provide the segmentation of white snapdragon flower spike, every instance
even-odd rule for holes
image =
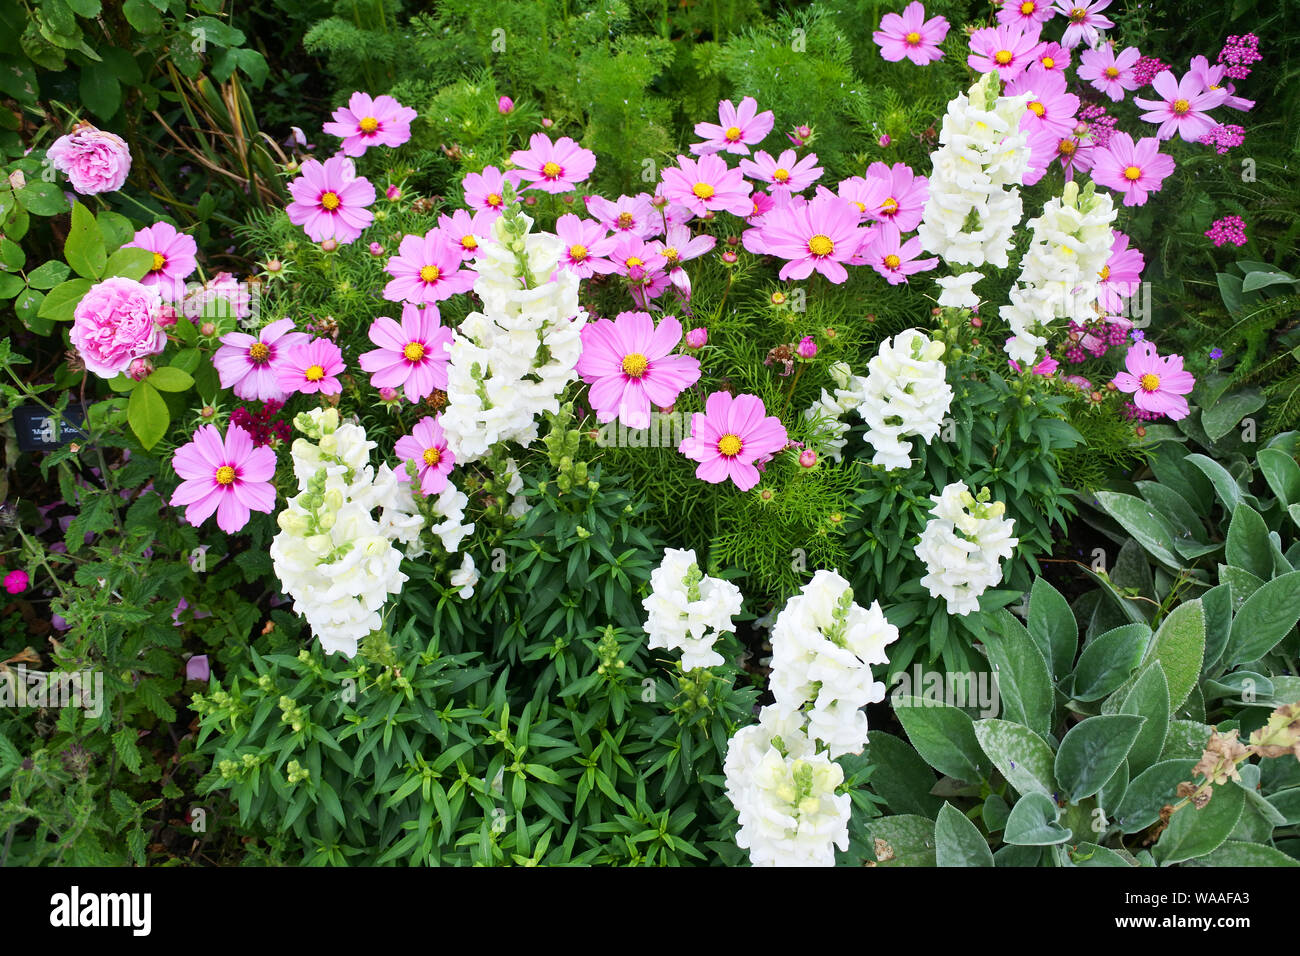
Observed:
[[[459,596],[463,599],[468,599],[473,596],[474,590],[480,579],[480,575],[471,556],[467,553],[463,555],[461,567],[452,573],[450,580],[451,587],[459,588]]]
[[[867,718],[861,707],[885,700],[887,685],[872,678],[871,665],[887,663],[886,645],[898,640],[898,629],[886,621],[878,601],[865,609],[854,603],[849,583],[835,571],[819,570],[799,594],[791,598],[777,618],[771,635],[772,655],[770,687],[778,709],[806,715],[808,736],[825,744],[831,758],[861,752],[867,741]]]
[[[942,289],[937,300],[940,307],[975,309],[979,303],[979,296],[973,292],[973,285],[983,278],[983,273],[976,271],[969,271],[954,275],[938,277],[936,281]]]
[[[834,866],[836,848],[847,850],[850,796],[834,792],[844,781],[843,769],[823,752],[819,754],[801,728],[801,716],[769,707],[762,710],[759,724],[743,728],[730,739],[724,765],[726,793],[739,814],[738,846],[749,851],[753,866]]]
[[[1112,239],[1111,226],[1118,213],[1109,192],[1097,193],[1091,182],[1081,191],[1077,180],[1066,184],[1061,196],[1047,201],[1040,216],[1028,222],[1032,238],[1022,260],[1021,273],[1009,296],[1011,302],[1000,309],[1000,317],[1009,324],[1014,334],[1004,347],[1010,358],[1024,366],[1033,366],[1047,343],[1044,333],[1058,318],[1091,319],[1098,277],[1110,254]]]
[[[847,440],[847,433],[851,426],[844,418],[849,412],[857,410],[866,397],[866,377],[853,375],[849,366],[843,362],[836,362],[830,367],[829,372],[836,387],[833,392],[823,388],[819,399],[805,410],[804,417],[811,421],[820,418],[816,439],[817,451],[839,463]]]
[[[945,347],[942,342],[932,340],[920,330],[910,328],[884,342],[870,364],[858,410],[868,427],[866,438],[875,450],[873,463],[889,469],[904,468],[910,466],[912,445],[905,438],[916,436],[928,444],[939,432],[952,400],[953,391],[946,381],[946,367],[941,360]]]
[[[713,644],[722,633],[734,630],[732,619],[741,609],[743,597],[738,587],[727,581],[703,575],[698,566],[694,550],[665,549],[663,560],[651,574],[651,592],[642,602],[648,614],[645,630],[649,638],[647,647],[680,650],[682,654],[681,664],[684,670],[718,666],[724,663],[724,658],[713,649]]]
[[[1015,521],[1005,516],[1004,502],[989,502],[987,488],[976,499],[962,481],[947,484],[939,496],[931,496],[933,516],[924,529],[916,549],[916,556],[925,563],[928,572],[920,581],[933,597],[942,597],[946,600],[948,613],[963,616],[979,609],[979,595],[1002,580],[1001,560],[1011,556],[1018,541],[1013,535]]]
[[[558,411],[562,392],[576,377],[575,367],[581,352],[581,330],[587,319],[578,302],[579,277],[557,265],[565,247],[558,237],[547,233],[528,234],[533,221],[514,207],[493,225],[493,242],[482,245],[474,260],[478,276],[473,289],[483,302],[483,311],[470,313],[460,324],[448,349],[448,405],[439,419],[458,462],[467,463],[483,457],[499,441],[513,441],[526,446],[538,438],[538,414]]]

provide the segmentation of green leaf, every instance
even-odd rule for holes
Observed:
[[[1098,491],[1096,497],[1105,511],[1121,525],[1152,556],[1172,570],[1181,572],[1182,562],[1174,553],[1174,543],[1175,533],[1164,517],[1154,510],[1151,505],[1139,498],[1118,492]]]
[[[1145,721],[1144,717],[1122,714],[1090,717],[1075,725],[1062,740],[1056,756],[1054,773],[1063,795],[1071,804],[1097,793],[1123,763]]]
[[[69,266],[58,260],[50,260],[28,273],[28,285],[33,288],[45,290],[51,289],[66,280],[70,272]]]
[[[936,863],[935,836],[935,823],[928,818],[915,815],[900,814],[881,817],[868,821],[866,825],[876,858],[880,866],[895,866],[934,867]]]
[[[1078,648],[1079,628],[1068,602],[1045,578],[1035,578],[1031,588],[1028,621],[1028,631],[1049,664],[1050,671],[1054,681],[1069,672]]]
[[[971,821],[949,803],[945,802],[939,812],[935,823],[934,836],[936,855],[936,865],[940,867],[994,867],[993,856],[987,842],[978,829]]]
[[[1131,857],[1127,857],[1111,849],[1082,841],[1068,850],[1068,858],[1071,865],[1078,867],[1100,867],[1131,868],[1138,865]]]
[[[1153,660],[1160,661],[1168,681],[1171,714],[1184,702],[1199,679],[1205,648],[1205,630],[1203,610],[1199,599],[1180,604],[1164,620],[1149,647],[1143,663]]]
[[[162,27],[162,17],[156,8],[145,0],[125,0],[122,9],[127,20],[133,28],[143,34],[149,35],[159,32]]]
[[[122,276],[139,281],[153,268],[153,253],[148,250],[131,247],[125,247],[118,249],[109,256],[104,269],[104,276]]]
[[[1157,822],[1162,807],[1177,802],[1176,792],[1179,783],[1191,780],[1195,759],[1179,758],[1161,761],[1150,766],[1131,781],[1115,813],[1112,822],[1122,833],[1131,834],[1147,828]]]
[[[76,274],[89,279],[98,279],[103,275],[107,257],[104,240],[94,216],[82,203],[78,202],[73,205],[70,229],[64,247],[65,258]]]
[[[54,287],[47,295],[37,315],[57,321],[71,321],[74,317],[76,306],[93,284],[90,279],[70,279]]]
[[[1202,410],[1201,424],[1209,438],[1216,442],[1230,431],[1247,415],[1261,408],[1266,400],[1258,389],[1247,389],[1221,397],[1211,408]]]
[[[1268,529],[1262,517],[1250,506],[1242,504],[1234,511],[1230,523],[1225,548],[1225,557],[1229,565],[1245,569],[1263,580],[1267,580],[1272,576],[1273,562],[1269,539]]]
[[[1050,797],[1037,792],[1032,792],[1022,796],[1012,808],[1004,829],[1003,840],[1009,844],[1024,846],[1042,846],[1063,843],[1071,838],[1071,832],[1059,825],[1059,809]]]
[[[67,212],[69,207],[68,200],[59,184],[41,180],[29,181],[29,182],[17,192],[18,199],[26,210],[33,214],[48,217]]]
[[[188,372],[176,367],[164,367],[155,368],[146,380],[149,384],[161,391],[170,392],[182,392],[191,388],[195,382]]]
[[[1168,730],[1171,713],[1167,678],[1159,661],[1152,661],[1143,670],[1124,698],[1120,713],[1145,717],[1146,721],[1139,733],[1127,757],[1131,773],[1138,773],[1156,762],[1161,754]]]
[[[1000,637],[991,634],[985,644],[989,660],[995,671],[1004,718],[1019,722],[1042,735],[1050,732],[1055,698],[1047,661],[1025,628],[1005,609],[997,614]]]
[[[1261,658],[1286,637],[1300,618],[1300,570],[1279,576],[1263,585],[1246,599],[1234,617],[1228,642],[1222,659],[1229,669]]]
[[[1151,636],[1150,629],[1144,625],[1126,624],[1095,637],[1084,649],[1075,668],[1072,695],[1076,700],[1087,702],[1101,699],[1114,691],[1127,680],[1141,662]]]
[[[1204,455],[1198,453],[1187,455],[1185,460],[1196,466],[1211,482],[1217,496],[1227,511],[1233,512],[1241,502],[1242,492],[1236,480],[1222,465]]]
[[[127,411],[128,423],[146,450],[153,447],[165,434],[170,424],[170,414],[166,404],[158,390],[146,380],[138,383],[131,393]]]
[[[1257,455],[1257,461],[1271,490],[1285,506],[1300,503],[1300,465],[1289,455],[1275,448],[1264,448]]]
[[[870,784],[872,790],[883,799],[894,813],[905,814],[910,813],[933,818],[943,803],[930,793],[936,781],[933,771],[911,746],[901,739],[886,732],[877,730],[868,732],[868,753],[875,767]]]
[[[1204,856],[1188,861],[1189,866],[1237,867],[1300,867],[1300,861],[1271,846],[1237,841],[1226,841],[1217,848]]]
[[[1209,854],[1223,844],[1236,826],[1245,806],[1245,794],[1238,786],[1215,787],[1210,802],[1199,811],[1189,803],[1171,816],[1170,821],[1152,851],[1159,865],[1169,865]]]
[[[922,758],[939,772],[963,781],[974,782],[984,779],[985,773],[980,767],[982,752],[974,733],[972,719],[964,711],[946,704],[938,704],[914,697],[897,696],[892,699],[896,714],[913,746]]]
[[[1010,784],[1019,793],[1040,792],[1049,796],[1057,791],[1053,768],[1054,756],[1048,743],[1027,727],[1010,721],[992,718],[974,722],[974,733],[984,752]]]
[[[105,63],[91,63],[82,67],[79,90],[83,103],[101,119],[108,120],[116,113],[122,102],[122,91],[120,82],[112,66]]]
[[[1244,278],[1242,285],[1242,293],[1248,293],[1277,284],[1295,284],[1297,280],[1288,273],[1278,270],[1268,270],[1266,271],[1251,271]]]

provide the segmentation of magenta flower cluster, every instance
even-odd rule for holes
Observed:
[[[1211,224],[1211,228],[1204,233],[1206,237],[1211,239],[1215,247],[1219,247],[1225,244],[1229,244],[1240,247],[1246,244],[1247,240],[1244,221],[1241,216],[1231,215],[1217,220]]]

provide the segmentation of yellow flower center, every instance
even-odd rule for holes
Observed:
[[[1099,275],[1102,280],[1108,280],[1111,274],[1111,270],[1109,265],[1107,264],[1100,270]]]
[[[413,363],[418,362],[424,357],[426,350],[424,345],[419,342],[411,341],[403,348],[403,355],[406,360]]]
[[[911,31],[905,37],[905,42],[909,45],[916,45],[920,43],[921,37],[919,33],[915,31]]]
[[[1180,98],[1174,102],[1173,107],[1174,113],[1180,115],[1186,114],[1190,109],[1190,104],[1188,100]]]
[[[1157,374],[1151,373],[1146,373],[1140,377],[1139,382],[1140,386],[1144,391],[1149,393],[1157,391],[1160,386],[1160,378]]]
[[[1130,181],[1135,181],[1140,178],[1141,174],[1140,168],[1136,166],[1128,166],[1124,171],[1123,176]]]
[[[1045,115],[1046,110],[1044,106],[1041,102],[1035,101],[1028,104],[1028,109],[1036,115],[1036,116],[1041,117]]]
[[[1055,64],[1055,59],[1049,56],[1045,56],[1040,60],[1043,67],[1050,70],[1054,68]]]
[[[771,300],[774,305],[781,305],[785,303],[787,298],[783,292],[779,291],[774,291],[771,296]]]
[[[158,252],[154,252],[151,271],[157,272],[162,270],[165,266],[167,261],[165,256]]]
[[[361,119],[358,124],[362,133],[371,134],[377,131],[379,127],[379,121],[374,117],[367,117]]]
[[[1013,54],[1007,50],[1000,50],[995,53],[994,58],[995,62],[1001,65],[1007,65],[1013,60]]]
[[[715,190],[713,186],[707,183],[701,182],[697,182],[693,187],[692,191],[694,195],[702,200],[707,200],[711,198],[715,195]]]
[[[1113,79],[1119,76],[1119,71],[1117,67],[1112,66],[1106,68],[1104,72],[1107,77]]]
[[[1036,3],[1032,2],[1032,0],[1027,0],[1021,4],[1019,9],[1022,14],[1027,16],[1032,14],[1036,8]]]
[[[625,264],[629,267],[638,267],[644,265],[644,262],[640,257],[632,256],[628,257]]]
[[[895,254],[890,254],[885,257],[884,263],[888,269],[896,269],[901,265],[901,260],[899,256]]]
[[[341,203],[340,197],[334,191],[327,191],[321,196],[320,201],[321,206],[328,211],[332,211],[337,208]]]
[[[731,142],[736,142],[741,138],[742,132],[739,127],[732,126],[725,130],[724,135],[726,139]]]
[[[471,250],[477,249],[478,245],[476,238],[472,235],[465,235],[461,241],[461,244],[464,249]]]
[[[420,269],[419,274],[420,279],[427,283],[435,282],[440,276],[440,269],[434,265],[426,265]]]
[[[834,250],[834,242],[829,237],[822,234],[817,234],[810,238],[808,242],[808,248],[811,254],[818,256],[825,256],[831,254]]]
[[[881,205],[881,210],[883,213],[890,214],[896,213],[899,207],[898,201],[893,197],[888,197]]]
[[[718,450],[723,456],[730,457],[734,457],[739,454],[743,447],[743,442],[740,437],[732,433],[729,433],[722,436],[718,441],[717,446]]]
[[[1058,151],[1063,155],[1070,156],[1077,150],[1077,145],[1072,139],[1062,139],[1058,145]]]
[[[267,361],[270,356],[270,350],[269,346],[261,342],[255,342],[249,347],[248,356],[254,363],[261,364]]]
[[[648,361],[644,355],[640,353],[629,353],[624,358],[622,362],[622,369],[625,374],[634,379],[640,379],[645,373],[648,367]]]
[[[584,261],[588,256],[588,250],[583,244],[577,244],[570,246],[569,251],[570,258],[576,262]]]
[[[305,370],[305,377],[307,381],[316,382],[322,380],[325,376],[325,372],[322,366],[314,363]]]
[[[556,179],[562,174],[562,168],[556,163],[552,161],[548,161],[542,168],[543,176],[548,179]]]
[[[857,201],[853,201],[858,208],[861,213],[866,213],[866,207],[864,203]]]
[[[774,170],[772,175],[774,180],[781,183],[788,181],[790,174],[788,170],[784,168],[778,168]]]
[[[424,450],[422,458],[424,463],[428,466],[436,466],[439,462],[441,458],[441,451],[436,447],[431,447]]]
[[[665,247],[662,253],[668,262],[676,263],[679,258],[679,253],[677,249],[673,247]]]
[[[225,486],[231,485],[235,482],[236,474],[235,469],[228,465],[222,465],[216,470],[215,477],[218,484]]]
[[[1071,22],[1076,23],[1084,21],[1087,16],[1087,12],[1084,8],[1075,7],[1070,11],[1069,18]]]
[[[634,223],[634,216],[629,212],[623,212],[619,214],[617,221],[618,228],[623,229],[628,229],[632,227]]]
[[[500,194],[492,193],[485,198],[488,205],[494,208],[503,205],[503,200]]]

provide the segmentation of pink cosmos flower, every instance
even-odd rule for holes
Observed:
[[[436,228],[428,231],[424,236],[406,235],[401,241],[397,255],[388,260],[384,270],[394,277],[386,284],[383,295],[389,301],[404,301],[416,304],[430,304],[471,289],[477,276],[475,272],[462,268],[462,246],[453,243],[442,230]]]
[[[496,216],[489,212],[480,212],[474,215],[464,210],[457,210],[450,216],[440,215],[437,227],[452,246],[459,250],[463,262],[477,255],[481,246],[486,242],[491,241],[491,228]]]
[[[667,261],[654,244],[630,234],[624,234],[620,237],[615,237],[615,244],[608,256],[618,273],[628,278],[629,290],[635,303],[642,308],[646,308],[648,302],[658,297],[670,282],[665,272]]]
[[[395,452],[403,461],[414,460],[417,464],[421,493],[427,496],[440,494],[448,486],[448,476],[455,463],[455,455],[450,449],[440,421],[440,416],[425,417],[413,427],[412,434],[399,438],[395,445]]]
[[[1091,140],[1074,135],[1069,135],[1058,137],[1049,132],[1030,134],[1031,167],[1022,180],[1025,185],[1033,185],[1040,180],[1053,160],[1059,161],[1064,171],[1065,181],[1072,181],[1075,171],[1086,172],[1092,168],[1097,147]]]
[[[712,250],[715,246],[716,240],[713,236],[705,235],[693,236],[691,230],[684,225],[669,225],[665,240],[654,240],[650,245],[663,256],[668,277],[675,287],[689,300],[691,293],[690,278],[681,264],[698,257]]]
[[[807,278],[815,269],[833,283],[843,283],[848,277],[843,263],[851,261],[867,233],[858,227],[858,212],[856,208],[833,194],[826,192],[803,204],[791,203],[771,211],[762,229],[762,244],[765,252],[788,260],[778,274],[782,280]]]
[[[471,209],[493,213],[498,215],[504,211],[506,203],[503,197],[506,181],[502,172],[494,166],[486,166],[481,173],[470,173],[465,176],[462,182],[464,201]]]
[[[1039,32],[1046,21],[1053,17],[1057,11],[1051,5],[1050,0],[1003,0],[997,15],[998,23],[1017,27],[1027,32]]]
[[[276,366],[277,383],[282,391],[287,394],[299,393],[306,394],[319,393],[328,395],[341,393],[342,387],[337,377],[346,367],[339,347],[329,339],[316,338],[285,351]]]
[[[1099,274],[1098,302],[1105,313],[1120,313],[1123,309],[1124,300],[1138,291],[1145,262],[1143,254],[1136,247],[1130,248],[1130,238],[1119,230],[1112,230],[1113,240],[1109,258]]]
[[[111,277],[91,286],[76,305],[70,340],[87,370],[108,380],[127,371],[135,360],[161,353],[167,344],[166,334],[157,322],[163,305],[157,289],[126,277]]]
[[[915,175],[909,166],[900,162],[890,166],[883,162],[874,162],[867,168],[867,180],[880,180],[886,187],[886,194],[874,216],[879,222],[891,224],[901,232],[910,232],[918,226],[929,194],[927,177]]]
[[[514,111],[514,101],[508,96],[501,96],[498,101],[498,110],[501,115],[507,115]]]
[[[737,168],[749,178],[768,184],[768,192],[779,201],[780,195],[801,192],[822,176],[823,168],[817,165],[816,153],[810,153],[800,159],[793,149],[787,149],[776,159],[764,151],[757,151],[753,160],[741,159]]]
[[[1000,25],[995,27],[986,27],[975,31],[970,38],[971,53],[967,57],[968,66],[981,73],[996,71],[1002,81],[1009,81],[1024,71],[1034,60],[1039,42],[1037,32],[1026,32],[1015,26]]]
[[[748,155],[750,146],[759,144],[772,130],[774,123],[774,115],[772,111],[757,112],[757,101],[752,97],[744,97],[737,108],[728,100],[719,101],[719,124],[703,122],[696,124],[694,133],[706,141],[691,145],[690,151],[698,156],[723,151],[734,154]]]
[[[707,327],[697,327],[686,332],[685,337],[685,343],[688,348],[697,349],[703,348],[707,343],[708,337]]]
[[[1164,179],[1172,173],[1175,167],[1174,158],[1159,153],[1159,141],[1153,137],[1144,138],[1135,143],[1127,133],[1116,132],[1111,138],[1106,148],[1098,150],[1092,172],[1092,179],[1099,184],[1125,194],[1124,205],[1144,205],[1149,192],[1159,191]]]
[[[515,173],[521,181],[530,184],[525,188],[534,188],[553,194],[569,192],[576,188],[576,184],[584,181],[590,176],[596,162],[594,153],[581,147],[569,137],[562,137],[553,143],[548,136],[542,133],[535,133],[530,137],[530,149],[513,151],[511,161],[516,168]]]
[[[714,211],[726,211],[738,216],[748,216],[753,207],[750,195],[752,188],[739,169],[730,169],[718,155],[706,154],[694,160],[681,155],[677,156],[678,165],[662,171],[663,193],[670,201],[679,203],[698,216],[704,216]]]
[[[1069,50],[1054,42],[1042,42],[1035,54],[1034,59],[1029,69],[1053,72],[1062,72],[1071,65],[1072,58]]]
[[[764,463],[787,445],[788,435],[779,418],[767,415],[762,400],[752,394],[731,395],[723,390],[710,395],[706,402],[706,411],[692,416],[690,437],[684,439],[679,446],[680,453],[700,463],[696,470],[696,478],[716,485],[730,478],[740,491],[747,491],[758,483],[760,475],[756,465]]]
[[[269,447],[255,447],[251,435],[239,425],[229,426],[224,441],[215,425],[204,425],[195,431],[190,442],[176,450],[172,462],[173,469],[182,480],[169,501],[172,506],[186,506],[185,519],[196,528],[216,512],[218,527],[228,534],[237,533],[248,523],[252,511],[271,513],[277,496],[271,482],[276,468],[276,453]]]
[[[334,110],[332,121],[323,124],[324,133],[342,138],[341,149],[345,156],[359,157],[371,146],[397,147],[407,142],[411,136],[410,125],[417,115],[416,110],[404,106],[391,96],[383,95],[374,98],[359,90],[351,95],[348,106]]]
[[[1064,46],[1072,49],[1083,43],[1090,47],[1095,47],[1099,40],[1098,30],[1111,29],[1115,24],[1100,13],[1110,6],[1111,0],[1055,0],[1056,9],[1066,16],[1069,22],[1061,41]]]
[[[1143,113],[1141,118],[1149,122],[1160,124],[1156,135],[1159,140],[1170,139],[1176,132],[1184,141],[1193,142],[1212,130],[1216,124],[1205,112],[1223,104],[1228,95],[1226,90],[1209,91],[1205,89],[1202,76],[1189,72],[1180,80],[1176,80],[1172,71],[1163,71],[1152,80],[1152,86],[1162,99],[1152,100],[1136,97],[1133,103],[1149,112]]]
[[[1030,134],[1043,130],[1055,137],[1065,136],[1074,128],[1080,103],[1079,97],[1066,91],[1066,80],[1061,72],[1032,70],[1022,74],[1007,84],[1004,95],[1013,96],[1025,93],[1032,93],[1021,120],[1020,127]]]
[[[1137,81],[1134,68],[1141,55],[1137,47],[1127,47],[1117,55],[1110,44],[1103,44],[1097,48],[1084,50],[1081,56],[1081,64],[1078,70],[1079,78],[1090,82],[1094,88],[1116,102],[1123,100],[1126,91],[1132,91],[1140,88]]]
[[[1190,74],[1197,77],[1207,92],[1216,93],[1222,89],[1228,94],[1223,101],[1223,106],[1241,111],[1252,110],[1256,102],[1232,95],[1236,92],[1234,84],[1223,82],[1229,67],[1222,64],[1214,66],[1210,65],[1207,58],[1203,56],[1192,57]]]
[[[294,200],[286,208],[291,223],[303,227],[309,238],[316,242],[332,239],[345,244],[353,242],[374,219],[368,207],[376,201],[376,190],[367,179],[356,176],[354,163],[342,155],[329,158],[324,164],[314,159],[305,160],[301,168],[301,176],[290,183],[288,188]]]
[[[875,229],[873,234],[859,249],[855,261],[870,265],[892,285],[905,283],[909,275],[933,269],[938,265],[938,258],[917,259],[923,251],[920,239],[914,236],[904,243],[897,229],[887,224]]]
[[[700,362],[694,357],[672,353],[682,339],[682,326],[675,317],[665,316],[657,326],[646,311],[621,312],[614,321],[603,319],[585,325],[581,332],[582,352],[574,370],[590,385],[589,399],[599,422],[618,420],[629,429],[649,428],[651,406],[670,407],[680,393],[697,382],[700,376]]]
[[[265,401],[285,401],[288,392],[279,385],[277,370],[279,363],[288,352],[308,342],[310,338],[305,333],[293,331],[294,322],[293,318],[284,318],[271,323],[259,331],[256,336],[241,332],[230,332],[219,339],[222,344],[213,357],[213,364],[217,370],[222,388],[231,388],[237,397],[248,400]]]
[[[860,213],[860,222],[865,223],[874,219],[882,212],[885,201],[892,198],[889,194],[892,188],[892,177],[887,179],[872,175],[872,177],[851,177],[840,182],[836,192],[839,197],[857,207]],[[897,200],[894,198],[893,211],[897,213]]]
[[[1128,350],[1125,360],[1126,370],[1117,373],[1113,381],[1120,391],[1133,394],[1133,403],[1143,411],[1165,415],[1174,421],[1186,417],[1190,411],[1187,401],[1183,396],[1191,392],[1195,384],[1194,376],[1184,370],[1182,357],[1178,355],[1159,356],[1155,345],[1144,340],[1138,342]]]
[[[115,134],[85,124],[54,141],[47,150],[46,155],[53,168],[65,174],[74,190],[81,195],[92,195],[120,190],[130,171],[132,161],[130,151],[125,141]]]
[[[594,274],[609,274],[617,271],[617,266],[606,258],[618,240],[607,235],[607,229],[598,223],[582,219],[577,214],[569,213],[560,217],[556,222],[555,233],[566,245],[559,264],[584,279],[589,278]]]
[[[407,302],[403,307],[401,324],[384,315],[376,318],[369,328],[369,338],[379,348],[360,354],[357,362],[363,370],[371,374],[370,384],[377,389],[402,387],[406,398],[415,404],[439,389],[446,390],[448,383],[447,367],[449,360],[447,349],[454,335],[450,328],[441,326],[438,310],[434,307],[422,308]]]
[[[140,281],[145,285],[155,287],[165,301],[176,301],[182,299],[185,293],[185,281],[194,271],[197,266],[196,256],[197,244],[193,238],[165,221],[137,230],[132,241],[125,243],[124,247],[143,249],[153,253],[153,261],[150,269]]]
[[[1054,373],[1059,366],[1059,361],[1047,355],[1031,368],[1031,373],[1042,376],[1048,376]],[[1020,373],[1022,369],[1021,365],[1012,359],[1008,359],[1008,364],[1015,372]],[[1005,341],[1011,342],[1013,338],[1009,338]]]
[[[938,47],[948,33],[949,25],[945,17],[939,16],[926,20],[923,4],[918,0],[914,0],[903,9],[903,14],[887,13],[882,18],[879,30],[873,32],[872,39],[880,47],[881,57],[895,63],[905,57],[917,65],[924,66],[943,57],[943,53]]]
[[[621,195],[617,201],[612,201],[600,196],[589,196],[586,200],[587,209],[607,231],[618,233],[630,232],[646,239],[658,232],[663,218],[652,208],[650,195],[644,192],[633,197]]]

